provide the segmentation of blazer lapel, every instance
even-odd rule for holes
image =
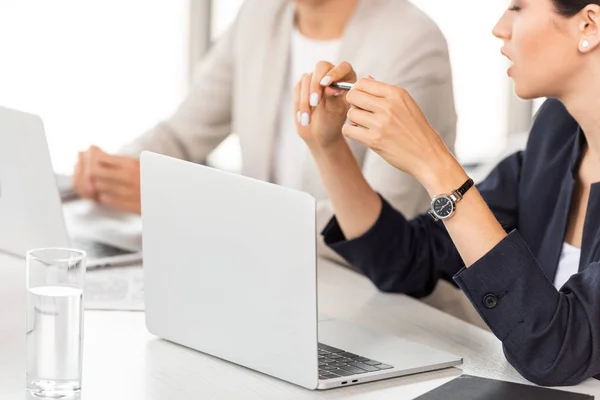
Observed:
[[[563,180],[556,206],[554,209],[554,215],[549,225],[548,225],[538,259],[540,266],[550,280],[554,281],[559,261],[567,225],[573,192],[575,185],[575,181],[570,170],[569,170]]]
[[[594,183],[591,187],[586,214],[585,218],[582,242],[582,250],[579,267],[580,272],[593,261],[600,261],[600,230],[598,227],[598,221],[600,221],[600,183]]]
[[[575,187],[575,176],[579,164],[582,138],[583,134],[578,126],[575,133],[573,143],[573,148],[570,157],[566,162],[565,174],[563,178],[556,206],[553,211],[552,218],[545,233],[545,238],[538,257],[538,261],[542,269],[550,280],[554,281],[556,274],[565,236],[569,218],[573,194]]]
[[[359,0],[357,3],[356,8],[346,26],[341,39],[341,44],[339,57],[340,61],[348,61],[352,63],[357,52],[357,44],[362,43],[363,25],[368,18],[368,15],[374,7],[368,7],[368,3],[372,0]]]
[[[365,33],[372,28],[374,23],[371,19],[374,14],[378,12],[378,8],[384,4],[395,0],[358,0],[355,10],[347,24],[341,39],[341,45],[339,57],[339,61],[348,61],[353,65],[359,78],[364,77],[370,72],[362,70],[367,67],[363,64],[367,62],[371,64],[373,60],[363,55],[367,54],[371,54],[370,45],[365,39]],[[362,57],[357,57],[359,53]]]

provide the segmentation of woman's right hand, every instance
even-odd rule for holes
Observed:
[[[304,75],[302,79],[297,83],[294,92],[294,116],[298,133],[309,146],[327,147],[339,140],[343,140],[342,129],[347,117],[347,113],[350,107],[346,100],[344,91],[329,87],[332,82],[355,82],[357,77],[351,65],[344,61],[337,66],[323,61],[318,63],[313,73]]]

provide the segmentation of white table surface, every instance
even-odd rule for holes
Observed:
[[[85,311],[84,366],[82,400],[111,400],[248,399],[300,399],[317,398],[340,399],[414,399],[463,373],[516,382],[527,382],[506,362],[500,343],[492,334],[403,295],[379,293],[366,278],[345,268],[322,260],[319,266],[319,309],[321,313],[339,318],[451,352],[464,358],[464,365],[454,368],[320,392],[310,391],[157,338],[146,331],[143,312],[103,311]],[[29,399],[25,387],[25,261],[0,254],[0,400]],[[600,381],[591,379],[577,386],[562,389],[596,395],[600,400]],[[92,223],[92,214],[84,216]]]

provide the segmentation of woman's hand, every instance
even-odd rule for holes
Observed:
[[[76,191],[80,196],[85,197],[102,204],[124,211],[141,214],[140,185],[140,165],[139,160],[127,157],[108,154],[96,146],[91,146],[89,150],[79,153],[79,159],[73,173],[73,185]]]
[[[327,62],[319,62],[313,73],[305,75],[297,84],[294,91],[294,114],[297,130],[299,134],[309,147],[327,147],[343,138],[341,131],[350,107],[345,98],[343,91],[329,87],[330,83],[339,81],[356,82],[356,74],[349,63],[343,62],[337,66]]]
[[[399,169],[413,176],[427,188],[429,181],[437,177],[449,168],[456,171],[457,167],[462,169],[445,145],[443,141],[431,126],[417,104],[407,91],[399,87],[387,84],[371,79],[360,79],[348,93],[346,99],[353,107],[348,111],[347,116],[350,122],[344,125],[342,131],[344,136],[359,141],[376,152],[389,163]]]

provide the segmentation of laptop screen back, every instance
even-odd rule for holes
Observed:
[[[315,200],[307,194],[260,181],[156,154],[144,152],[141,158],[142,211],[146,314],[146,322],[150,332],[171,341],[296,384],[312,389],[318,385],[317,341],[316,244]]]
[[[38,116],[6,108],[0,107],[0,225],[0,250],[23,257],[29,249],[43,247],[68,247],[70,243],[62,212],[62,207],[51,162],[42,122]]]

